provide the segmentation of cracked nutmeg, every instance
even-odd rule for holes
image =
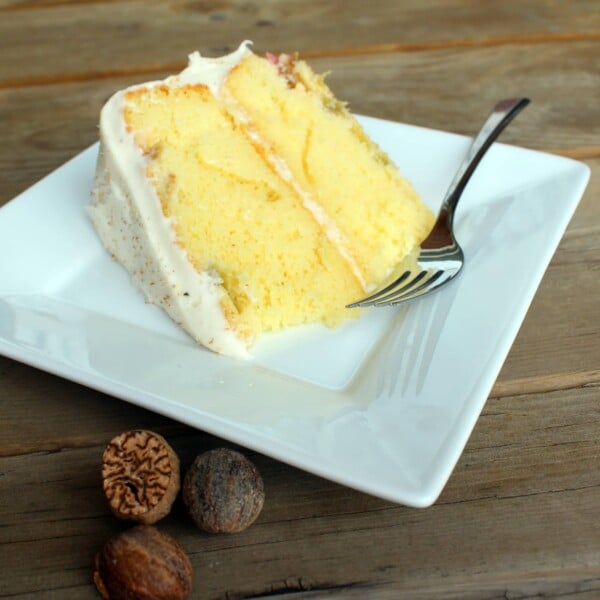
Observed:
[[[184,480],[182,495],[184,503],[190,516],[199,528],[210,533],[235,533],[244,530],[254,522],[262,510],[265,496],[262,477],[253,463],[240,453],[226,448],[219,448],[199,455],[187,471]]]
[[[191,595],[193,574],[191,562],[183,549],[175,539],[152,526],[140,525],[121,533],[107,541],[101,551],[95,555],[93,567],[93,580],[103,600],[185,600]]]
[[[111,510],[116,517],[149,525],[157,522],[168,514],[180,488],[180,472],[179,459],[167,441],[161,435],[145,430],[131,430],[123,433],[112,439],[104,450],[102,465],[103,488]]]

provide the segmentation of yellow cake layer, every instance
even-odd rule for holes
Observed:
[[[222,279],[223,294],[222,305],[229,321],[242,337],[250,338],[264,331],[275,330],[303,323],[322,322],[334,325],[350,316],[345,304],[361,296],[363,291],[353,271],[303,205],[302,200],[290,185],[281,179],[241,127],[204,85],[189,85],[178,87],[161,85],[136,89],[126,93],[124,114],[127,127],[147,159],[147,174],[159,197],[165,217],[172,220],[176,239],[196,269],[216,274]]]
[[[253,54],[246,58],[232,70],[225,83],[225,94],[249,119],[249,127],[256,131],[270,149],[284,161],[298,183],[324,210],[342,232],[347,249],[369,287],[379,286],[393,270],[426,236],[433,224],[433,216],[407,181],[402,178],[387,156],[369,139],[342,103],[336,99],[320,77],[316,76],[304,62],[292,59],[284,69]]]

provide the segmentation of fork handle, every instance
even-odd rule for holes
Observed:
[[[445,215],[448,228],[452,226],[455,212],[458,202],[475,169],[491,145],[503,130],[517,114],[529,104],[530,100],[527,98],[504,99],[498,102],[473,141],[465,158],[459,168],[446,193],[441,210]]]

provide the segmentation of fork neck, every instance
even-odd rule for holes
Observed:
[[[491,145],[502,131],[519,112],[529,104],[530,100],[526,98],[505,99],[498,102],[473,141],[465,158],[459,168],[447,191],[438,220],[444,218],[448,228],[452,229],[456,208],[464,190],[479,163]]]
[[[421,244],[421,248],[422,250],[443,248],[452,246],[456,243],[452,233],[451,222],[451,218],[444,206],[442,208],[432,229],[425,240]]]

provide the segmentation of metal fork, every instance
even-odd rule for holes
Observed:
[[[497,103],[490,115],[475,138],[465,158],[448,189],[438,216],[431,232],[422,243],[417,262],[417,270],[413,271],[408,270],[386,287],[365,298],[347,305],[347,308],[395,305],[422,297],[441,287],[456,277],[461,270],[464,263],[464,253],[455,238],[453,230],[454,215],[461,195],[479,163],[493,142],[516,115],[530,103],[528,98],[504,99]]]

